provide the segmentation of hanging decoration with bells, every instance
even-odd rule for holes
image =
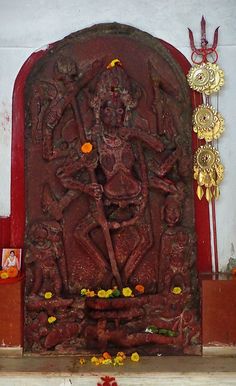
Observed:
[[[224,131],[225,127],[224,123],[224,119],[220,113],[211,105],[210,96],[214,93],[218,93],[224,83],[224,72],[216,63],[218,56],[216,49],[218,41],[218,28],[215,30],[213,43],[211,47],[208,47],[208,42],[206,39],[206,23],[204,17],[202,17],[201,24],[201,48],[196,48],[194,43],[193,32],[189,29],[190,44],[192,51],[191,59],[195,65],[191,68],[187,76],[187,80],[191,88],[196,91],[202,93],[204,103],[196,108],[193,113],[193,130],[197,135],[197,139],[206,141],[206,144],[199,147],[194,156],[194,178],[197,182],[198,186],[196,192],[199,199],[203,199],[204,193],[208,202],[215,198],[217,199],[220,194],[219,186],[224,177],[224,168],[221,162],[219,151],[214,147],[218,144],[215,143]]]
[[[209,202],[213,197],[218,198],[219,196],[219,185],[223,179],[224,175],[224,169],[221,163],[220,158],[219,152],[215,148],[208,144],[199,147],[195,154],[194,159],[194,179],[198,181],[197,194],[200,200],[204,194],[203,187],[207,188],[206,189],[206,198]]]

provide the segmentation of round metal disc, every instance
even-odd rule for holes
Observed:
[[[193,115],[193,123],[200,129],[208,129],[214,127],[215,122],[217,121],[216,110],[212,107],[208,105],[204,105],[204,104],[194,110]]]
[[[187,76],[187,79],[190,86],[193,89],[200,92],[204,92],[205,89],[209,87],[210,78],[210,74],[206,65],[204,64],[200,64],[202,65],[197,65],[191,68]]]
[[[215,149],[208,145],[204,145],[206,146],[202,146],[197,150],[196,155],[196,162],[199,168],[203,169],[211,169],[214,165],[216,161],[218,153]]]

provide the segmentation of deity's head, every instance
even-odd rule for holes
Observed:
[[[174,197],[169,196],[166,200],[164,208],[164,219],[168,226],[172,227],[176,225],[180,222],[182,215],[182,206],[180,202]]]
[[[101,74],[95,87],[94,96],[90,99],[90,104],[94,111],[96,120],[96,124],[100,124],[101,122],[106,125],[115,126],[128,126],[131,110],[137,106],[137,102],[140,95],[137,85],[135,86],[124,69],[121,65],[115,65],[114,67],[106,68]]]
[[[182,182],[178,182],[176,185],[176,192],[173,194],[169,194],[165,200],[163,212],[164,214],[164,219],[166,223],[169,227],[173,227],[179,223],[181,221],[183,213],[183,205],[185,194],[185,186]],[[183,240],[185,236],[183,234]]]
[[[118,98],[111,99],[104,102],[101,107],[100,112],[101,121],[103,122],[103,126],[107,129],[111,128],[110,129],[122,127],[124,123],[125,114],[126,110],[125,106],[122,100],[118,97]]]
[[[33,224],[30,230],[30,234],[29,235],[32,242],[40,242],[47,239],[48,236],[48,232],[45,226],[41,223],[35,223],[37,224]]]

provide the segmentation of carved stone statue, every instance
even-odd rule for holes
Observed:
[[[145,38],[137,30],[127,27],[124,35],[116,35],[117,25],[108,25],[83,32],[57,44],[32,71],[26,86],[27,121],[26,140],[26,197],[27,219],[26,244],[26,348],[33,351],[77,352],[81,350],[116,350],[115,347],[138,348],[146,354],[191,351],[191,345],[199,346],[199,324],[193,296],[196,285],[196,277],[194,269],[195,246],[191,173],[188,168],[191,161],[191,126],[189,94],[183,73],[161,44],[151,37]],[[101,299],[98,295],[99,290],[107,291],[117,289],[120,298]],[[155,325],[158,330],[170,331],[168,336],[147,333],[149,325]],[[127,286],[135,296],[127,298],[121,292]],[[88,296],[81,298],[81,289],[87,289]],[[191,328],[186,329],[186,319],[191,320]],[[141,285],[145,293],[134,292]],[[132,52],[137,52],[137,62]],[[114,59],[114,52],[120,57]],[[190,268],[195,279],[190,276]]]

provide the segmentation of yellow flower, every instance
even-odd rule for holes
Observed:
[[[54,323],[57,319],[55,316],[51,316],[49,317],[48,318],[48,323],[50,324]]]
[[[176,295],[177,295],[181,294],[182,290],[180,287],[173,287],[172,291],[171,292]]]
[[[138,362],[140,359],[140,357],[138,353],[137,352],[133,352],[135,353],[132,353],[131,357],[131,361],[136,362]]]
[[[117,58],[114,59],[108,64],[106,68],[109,69],[110,69],[116,66],[117,65],[122,66],[122,65],[121,61]]]
[[[80,292],[81,296],[86,296],[86,295],[88,291],[87,289],[83,288],[83,290],[82,288]]]
[[[110,359],[103,359],[102,362],[103,365],[107,365],[112,364],[112,360]]]
[[[87,361],[83,358],[80,358],[79,361],[81,365],[84,365],[86,362]]]
[[[46,299],[51,299],[53,295],[52,292],[48,291],[50,292],[45,292],[44,297]]]
[[[124,361],[122,357],[118,356],[114,358],[113,363],[114,366],[120,366],[124,365]]]
[[[94,297],[96,295],[94,291],[92,291],[88,290],[86,294],[87,297]]]
[[[90,153],[92,151],[93,147],[91,143],[89,142],[85,142],[81,147],[81,151],[84,153]]]
[[[106,298],[106,291],[101,289],[102,290],[99,290],[97,295],[98,295],[99,298]]]
[[[106,296],[104,297],[108,298],[113,294],[113,290],[110,289],[106,291]]]
[[[9,276],[7,272],[2,272],[0,275],[1,279],[7,279]]]
[[[100,363],[99,359],[97,357],[93,356],[91,359],[91,363],[97,365],[101,364]]]
[[[119,352],[115,355],[118,357],[120,357],[124,359],[122,360],[126,359],[126,356],[124,352]]]
[[[132,290],[128,287],[126,287],[122,289],[122,293],[124,297],[131,297],[132,295]]]

